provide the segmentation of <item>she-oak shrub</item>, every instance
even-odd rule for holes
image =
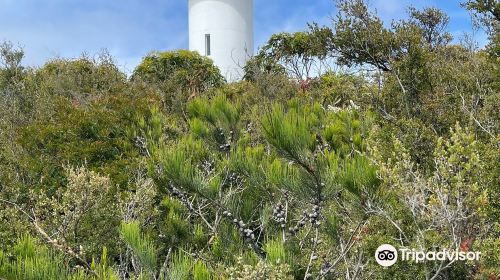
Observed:
[[[188,105],[190,132],[181,139],[169,145],[159,142],[153,152],[150,171],[162,193],[177,199],[186,209],[178,214],[187,219],[190,232],[197,231],[206,236],[207,244],[197,244],[192,240],[181,244],[169,242],[165,246],[199,255],[202,259],[213,260],[222,257],[226,263],[236,263],[238,255],[244,258],[270,262],[271,253],[280,247],[286,257],[280,261],[290,267],[290,274],[300,278],[309,275],[325,275],[338,268],[339,263],[326,264],[326,256],[350,255],[350,250],[354,245],[351,235],[358,234],[361,227],[367,220],[360,208],[363,200],[377,192],[378,180],[375,174],[375,169],[365,157],[363,141],[369,131],[369,121],[359,122],[359,113],[352,109],[337,113],[323,109],[317,104],[307,104],[295,99],[287,107],[275,106],[262,116],[261,123],[268,144],[254,142],[247,128],[240,120],[241,109],[221,95],[211,100],[195,99]],[[211,270],[220,269],[218,264],[208,261]],[[175,227],[177,223],[170,223],[163,230],[172,231],[167,227]],[[346,219],[355,219],[356,222],[345,223]],[[226,244],[222,248],[214,246],[218,243]]]

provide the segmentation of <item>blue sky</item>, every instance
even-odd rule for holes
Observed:
[[[58,57],[75,58],[84,53],[94,55],[105,48],[109,51],[123,70],[130,73],[143,56],[153,50],[174,50],[188,47],[187,26],[187,0],[0,0],[0,42],[6,40],[23,47],[26,53],[25,65],[40,65],[49,59]],[[289,32],[303,30],[308,22],[316,22],[329,26],[331,17],[336,13],[333,0],[254,0],[255,10],[255,34],[256,46],[260,46],[274,33],[282,31]],[[381,18],[388,21],[404,17],[406,9],[409,5],[417,7],[432,6],[444,10],[450,17],[450,32],[456,37],[462,36],[464,32],[473,33],[470,17],[466,11],[460,7],[460,0],[421,0],[417,1],[401,0],[369,0],[370,6],[377,11]],[[484,45],[486,38],[483,32],[478,31],[473,34],[480,45]]]

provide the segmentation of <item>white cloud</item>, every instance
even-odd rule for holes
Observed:
[[[134,0],[115,1],[81,0],[72,2],[59,0],[45,0],[41,6],[39,1],[31,0],[19,0],[15,5],[13,1],[0,0],[0,40],[9,40],[24,47],[26,55],[24,63],[28,65],[41,65],[50,58],[59,57],[75,58],[84,53],[95,54],[106,48],[116,59],[119,64],[123,64],[127,68],[133,68],[138,61],[146,54],[153,49],[175,49],[187,47],[187,35],[177,31],[187,29],[187,18],[182,14],[177,12],[185,6],[176,1],[163,1],[157,0],[149,1],[147,6],[144,1]]]
[[[0,41],[9,40],[24,46],[26,54],[25,65],[40,65],[52,57],[78,57],[83,53],[96,54],[102,49],[108,49],[125,71],[130,72],[145,54],[152,50],[170,50],[188,47],[187,28],[187,0],[170,0],[70,0],[0,0]],[[285,31],[290,32],[304,30],[309,22],[330,25],[330,17],[335,14],[334,0],[255,0],[255,32],[256,46],[263,45],[273,33]],[[465,11],[459,8],[459,0],[449,1],[421,0],[417,1],[403,0],[370,0],[370,6],[376,9],[383,20],[390,24],[391,19],[398,19],[406,16],[406,7],[413,5],[419,8],[426,6],[442,6],[451,17],[450,28],[455,35],[461,34],[464,30],[470,31],[470,19]],[[482,46],[487,41],[483,32],[479,32],[476,37]]]

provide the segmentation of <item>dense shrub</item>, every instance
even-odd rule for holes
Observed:
[[[145,57],[129,80],[108,55],[67,60],[55,59],[40,67],[22,66],[23,51],[7,43],[0,46],[0,279],[15,279],[331,279],[498,279],[500,266],[499,129],[498,5],[478,0],[463,3],[488,32],[490,40],[486,49],[477,50],[468,42],[454,43],[447,31],[448,16],[435,8],[408,10],[408,18],[387,25],[361,0],[340,0],[332,28],[312,24],[305,32],[275,34],[245,68],[245,81],[227,84],[211,60],[191,51],[153,52]],[[483,252],[479,261],[458,261],[398,262],[390,268],[379,267],[372,255],[382,243],[425,250],[440,249]]]

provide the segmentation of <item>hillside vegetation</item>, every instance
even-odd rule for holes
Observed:
[[[167,280],[251,279],[498,279],[500,272],[500,5],[497,1],[470,0],[462,4],[489,35],[488,44],[480,50],[470,38],[453,38],[447,30],[448,16],[434,7],[420,10],[409,7],[407,19],[386,24],[360,0],[340,0],[331,27],[312,24],[303,32],[274,34],[245,67],[243,81],[228,84],[210,59],[189,51],[153,52],[145,57],[129,78],[108,54],[74,59],[54,59],[39,67],[22,66],[23,50],[7,42],[0,45],[0,279],[162,279]],[[373,255],[378,246],[385,243],[420,250],[481,251],[478,261],[399,261],[388,269],[377,264]]]

